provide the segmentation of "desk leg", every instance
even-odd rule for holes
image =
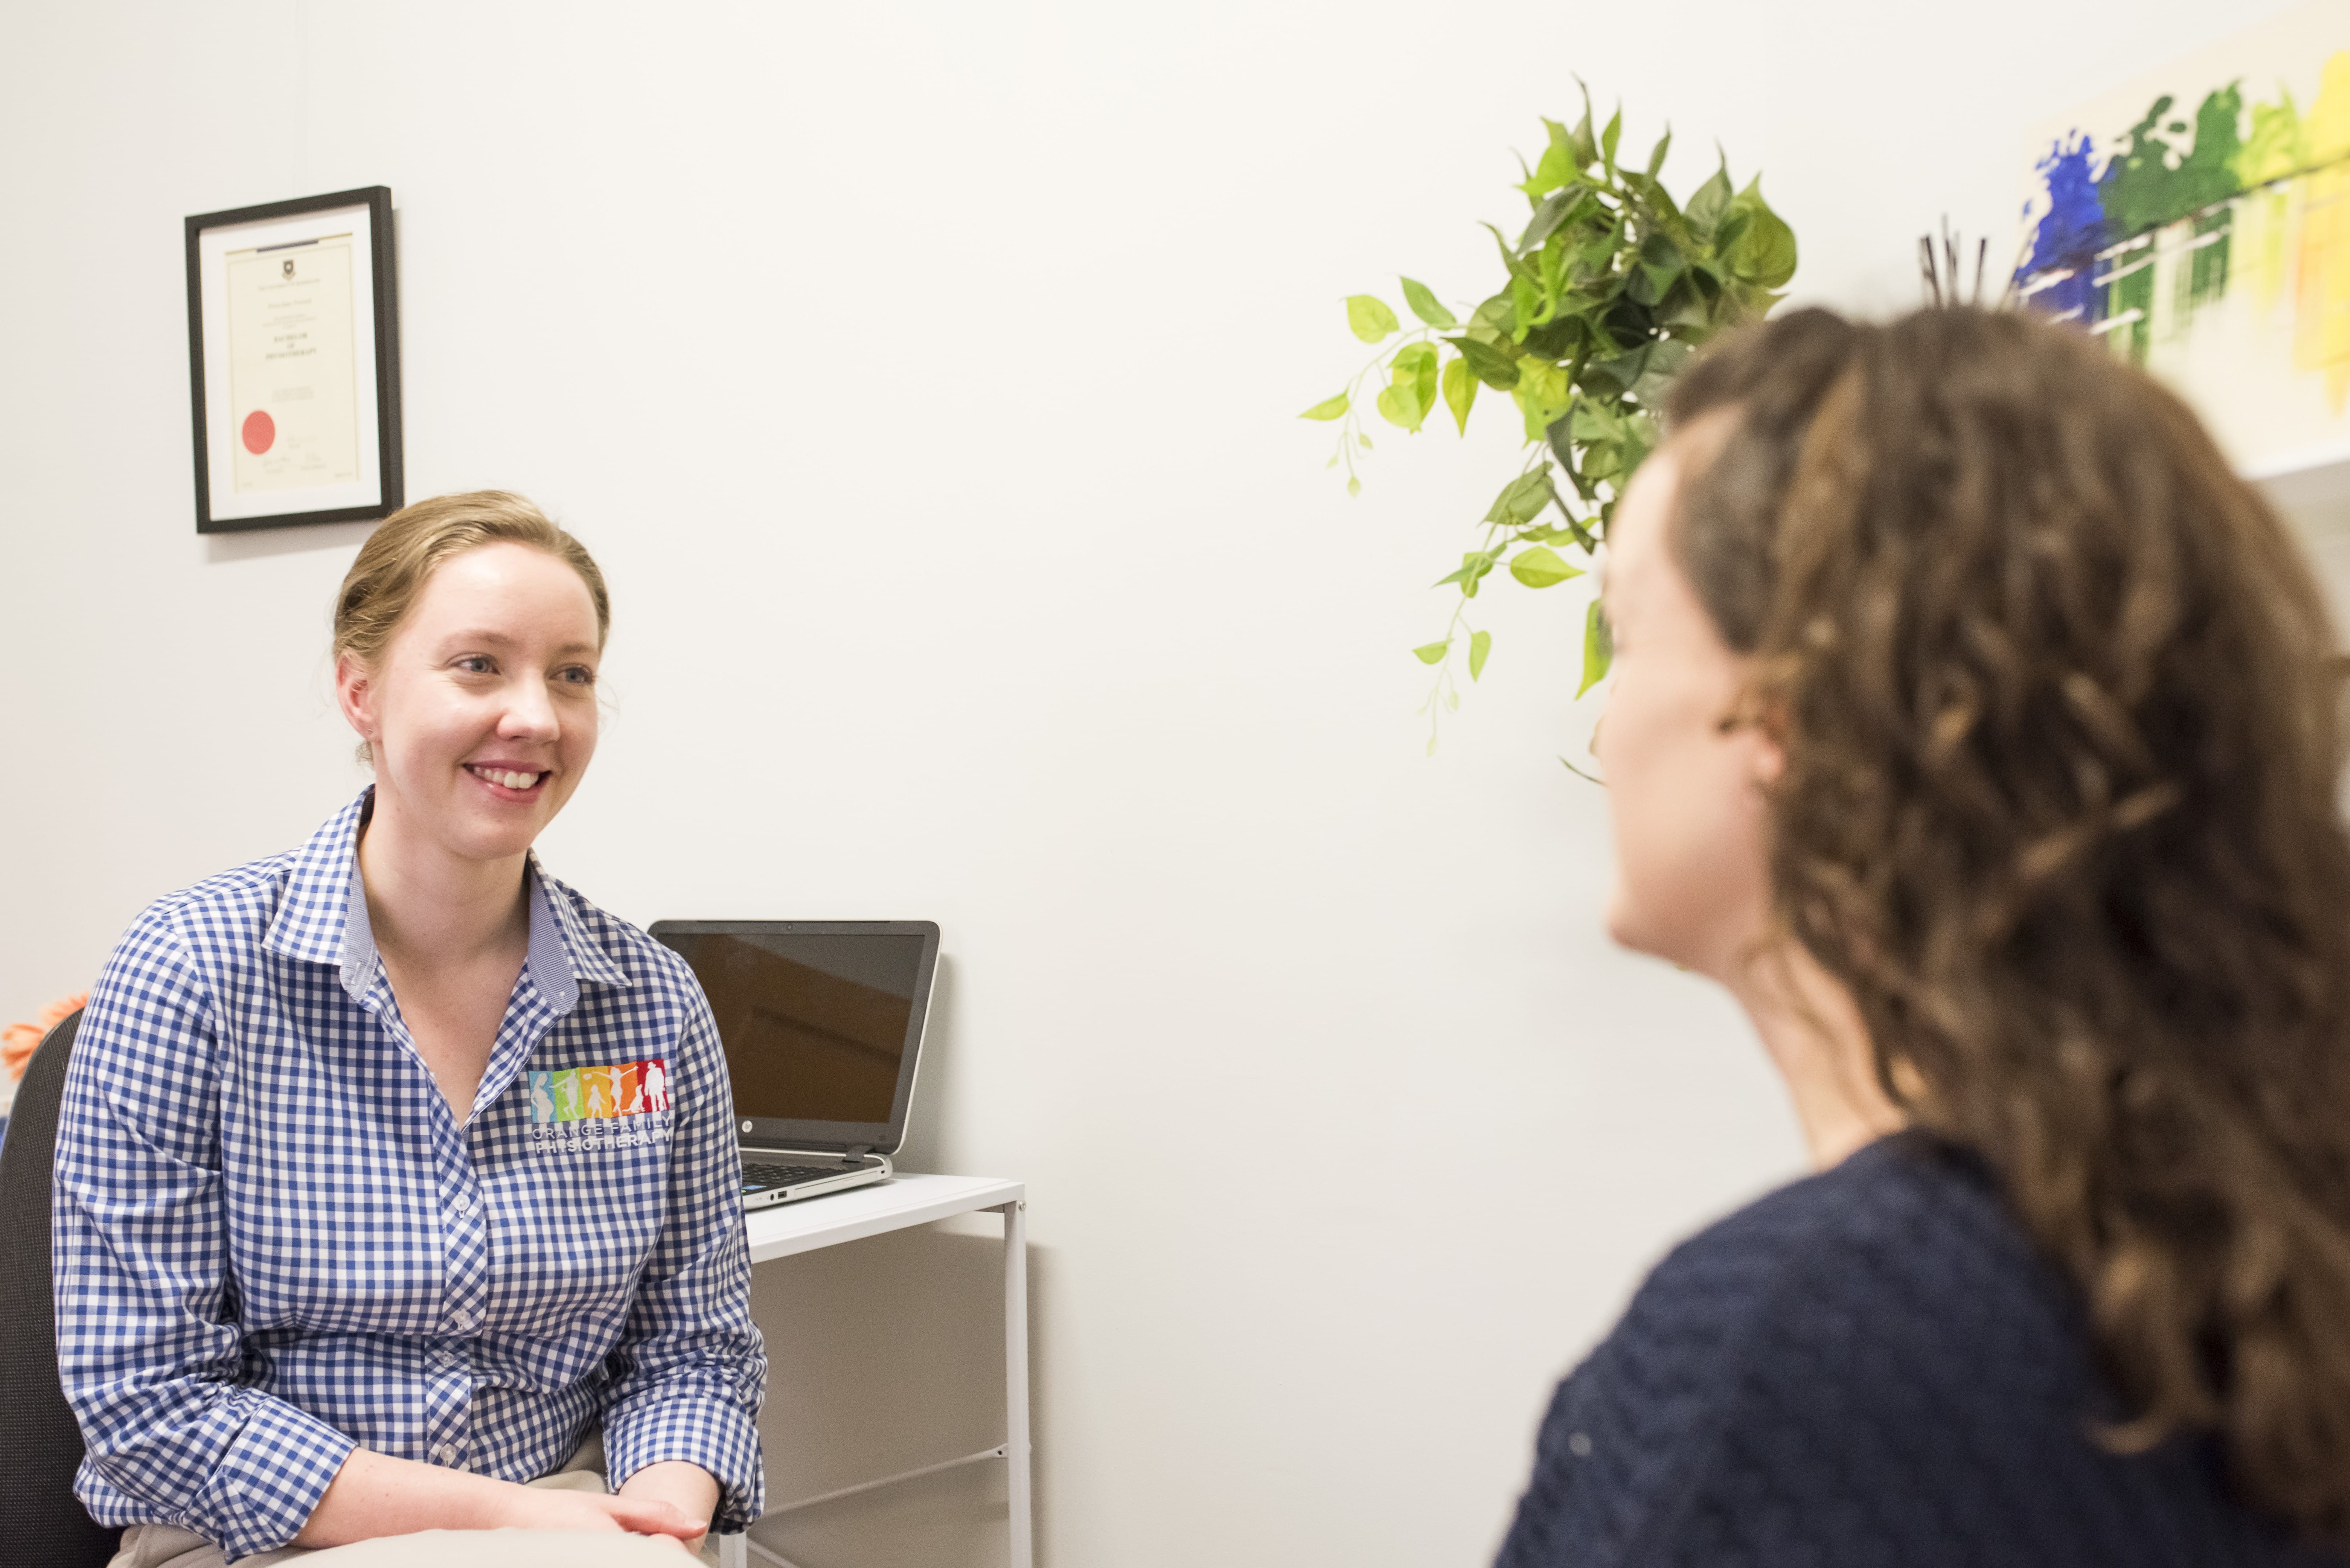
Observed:
[[[1010,1568],[1033,1568],[1033,1529],[1029,1419],[1028,1333],[1024,1220],[1025,1201],[1003,1205],[1006,1403],[1006,1447]]]

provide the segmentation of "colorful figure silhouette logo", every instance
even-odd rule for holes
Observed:
[[[623,1119],[671,1109],[665,1059],[655,1058],[627,1063],[565,1069],[532,1070],[525,1075],[531,1122],[541,1125],[602,1119]]]

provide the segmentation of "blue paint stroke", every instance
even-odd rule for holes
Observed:
[[[2067,268],[2073,275],[2032,295],[2032,306],[2047,314],[2089,323],[2103,317],[2106,290],[2093,280],[2095,257],[2105,243],[2106,220],[2096,179],[2091,171],[2091,138],[2076,130],[2069,138],[2060,137],[2035,167],[2042,179],[2046,209],[2035,230],[2032,251],[2017,271],[2015,281],[2020,289],[2038,276]]]

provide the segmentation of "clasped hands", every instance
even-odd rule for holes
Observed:
[[[698,1551],[718,1501],[719,1486],[710,1473],[691,1462],[672,1460],[651,1463],[629,1477],[616,1495],[529,1486],[353,1449],[294,1542],[317,1549],[428,1530],[491,1530],[504,1528],[629,1532],[670,1540],[689,1552]]]

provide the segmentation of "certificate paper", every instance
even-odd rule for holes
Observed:
[[[402,505],[397,313],[390,190],[378,187],[191,217],[185,221],[190,303],[191,378],[198,533],[380,519]]]
[[[351,234],[347,233],[282,245],[231,252],[224,257],[234,493],[240,494],[355,482],[360,477]]]

